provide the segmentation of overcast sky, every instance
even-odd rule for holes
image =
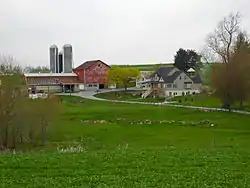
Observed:
[[[241,12],[242,16],[242,26],[250,32],[250,0],[0,0],[0,53],[12,55],[23,65],[49,65],[49,58],[48,49],[51,44],[57,44],[60,50],[64,43],[72,43],[74,56],[74,67],[87,60],[100,59],[109,64],[130,64],[164,62],[172,62],[174,54],[180,47],[201,50],[205,39],[206,35],[215,28],[217,23],[225,16],[232,12]]]

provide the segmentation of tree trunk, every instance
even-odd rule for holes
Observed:
[[[43,116],[41,123],[42,123],[42,146],[45,146],[46,142],[46,137],[47,129],[46,131],[47,127],[47,122]]]
[[[243,100],[240,100],[240,109],[243,109]]]
[[[5,128],[5,136],[3,145],[6,149],[8,146],[8,126],[6,123]]]
[[[127,91],[127,84],[124,85],[125,91],[126,93]]]

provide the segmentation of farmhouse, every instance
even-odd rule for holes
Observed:
[[[91,60],[93,61],[88,61],[73,69],[73,72],[78,76],[80,83],[81,81],[80,88],[82,90],[102,89],[106,87],[106,75],[109,68],[110,70],[110,66],[100,60]]]
[[[142,95],[143,99],[149,96],[158,97],[169,97],[180,96],[190,94],[199,93],[202,85],[202,81],[200,75],[196,73],[194,69],[189,69],[186,73],[173,66],[174,67],[162,67],[152,74],[149,79],[143,82],[148,84],[148,88],[146,90]]]

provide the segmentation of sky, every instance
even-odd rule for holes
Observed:
[[[0,0],[0,54],[5,55],[14,56],[17,62],[23,65],[37,66],[40,65],[49,65],[49,46],[55,44],[61,49],[64,44],[72,44],[73,48],[74,67],[88,60],[100,59],[109,64],[145,64],[169,62],[173,62],[174,56],[176,52],[179,48],[202,50],[205,44],[205,39],[208,33],[214,30],[218,22],[230,13],[240,12],[242,16],[242,27],[246,30],[250,32],[250,1],[248,0],[135,0]]]

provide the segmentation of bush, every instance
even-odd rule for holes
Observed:
[[[46,141],[47,126],[56,115],[58,111],[57,106],[59,105],[59,101],[57,97],[51,96],[46,99],[37,99],[33,100],[28,98],[28,91],[26,87],[20,83],[20,78],[17,74],[17,76],[1,76],[0,97],[0,118],[1,122],[0,127],[0,150],[13,149],[23,145],[31,145],[35,146],[39,143],[44,145]]]

